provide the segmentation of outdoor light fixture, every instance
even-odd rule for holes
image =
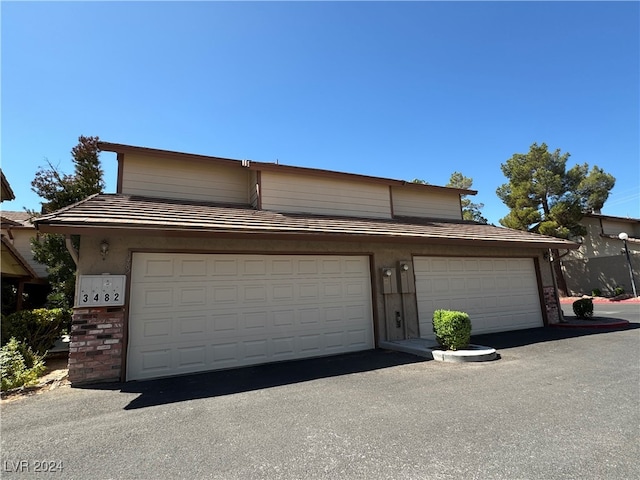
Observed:
[[[109,252],[109,243],[105,240],[103,240],[100,245],[100,252],[103,260],[105,260],[105,259]]]
[[[623,241],[624,245],[624,250],[626,254],[627,263],[632,287],[634,297],[638,297],[636,288],[630,256],[627,244],[628,236],[627,232],[621,232],[618,236],[619,239]]]
[[[392,273],[391,269],[384,269],[383,274],[386,277],[391,277]]]

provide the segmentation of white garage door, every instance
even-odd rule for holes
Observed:
[[[472,322],[472,334],[523,329],[544,326],[533,259],[434,257],[414,257],[414,267],[421,337],[434,338],[432,326],[432,314],[437,309],[447,309],[463,311],[469,314]]]
[[[133,253],[127,365],[127,380],[142,379],[363,350],[374,347],[369,258],[359,256],[254,255]]]

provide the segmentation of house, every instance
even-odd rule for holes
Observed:
[[[136,380],[372,349],[382,341],[418,337],[433,338],[431,319],[434,309],[449,308],[469,312],[475,333],[532,328],[558,321],[558,301],[546,252],[551,248],[578,248],[576,243],[556,238],[463,221],[459,196],[477,192],[361,175],[243,160],[235,160],[101,142],[100,150],[117,153],[118,173],[116,194],[99,194],[34,221],[40,231],[81,236],[78,264],[78,290],[70,350],[70,380],[76,383],[115,380]]]
[[[623,287],[626,293],[632,293],[631,279],[625,249],[624,241],[619,238],[619,234],[625,232],[628,236],[627,243],[636,286],[640,286],[640,219],[611,216],[598,213],[591,213],[584,216],[581,223],[586,229],[586,234],[576,240],[580,245],[579,249],[570,251],[562,260],[562,266],[569,291],[573,295],[591,294],[596,288],[604,295],[611,296],[617,286]]]
[[[28,235],[23,237],[22,233],[16,233],[19,238],[17,242],[14,233],[15,229],[22,230],[28,222],[27,213],[1,211],[1,271],[3,290],[3,312],[6,313],[23,308],[23,293],[29,293],[31,286],[46,283],[43,279],[47,275],[41,266],[34,261],[31,252]],[[14,200],[15,196],[5,175],[0,170],[1,184],[1,201]],[[29,224],[28,228],[32,235],[36,234],[35,226]],[[10,286],[13,290],[10,296],[3,289]],[[7,298],[12,298],[11,302],[7,302]],[[15,292],[15,305],[13,300]],[[4,312],[6,306],[7,312]]]
[[[47,278],[48,274],[46,265],[40,263],[35,260],[31,247],[31,239],[37,236],[37,231],[31,220],[31,214],[27,212],[2,211],[0,215],[1,229],[3,241],[7,248],[12,248],[29,271],[29,275],[21,278],[18,287],[16,310],[22,310],[23,293],[29,298],[29,306],[41,306],[46,300],[46,296],[50,290]]]

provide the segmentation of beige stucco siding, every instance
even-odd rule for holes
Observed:
[[[457,192],[441,192],[424,189],[418,189],[414,187],[392,187],[392,194],[394,215],[399,216],[419,217],[424,218],[461,219],[461,211],[459,195]]]
[[[186,160],[176,161],[169,159],[127,153],[123,162],[122,193],[126,194],[165,198],[210,202],[218,202],[240,204],[249,204],[249,173],[247,169],[208,164],[204,162],[193,160]]]
[[[261,176],[261,195],[262,209],[283,212],[291,212],[330,215],[353,216],[375,218],[391,218],[391,210],[388,187],[384,185],[357,182],[346,180],[317,177],[285,174],[262,171]]]

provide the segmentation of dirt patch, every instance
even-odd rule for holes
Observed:
[[[44,375],[40,377],[37,385],[28,387],[22,387],[5,392],[2,392],[0,403],[5,403],[12,402],[34,395],[42,394],[58,388],[71,385],[68,379],[67,356],[56,356],[47,359],[45,364],[46,368]]]

